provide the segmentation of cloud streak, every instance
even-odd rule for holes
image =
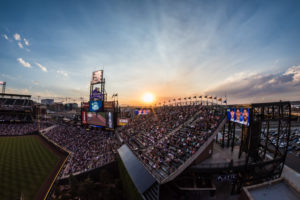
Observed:
[[[42,71],[47,72],[47,68],[41,64],[36,62],[37,63],[35,63],[37,67],[39,67]]]
[[[5,34],[2,35],[4,39],[9,40],[8,36]]]
[[[24,37],[24,42],[26,46],[29,46],[29,41],[25,38]]]
[[[19,42],[17,43],[20,48],[23,49],[24,48],[21,42]]]
[[[18,58],[17,61],[22,65],[27,68],[31,68],[31,64],[28,62],[27,62],[21,58]]]

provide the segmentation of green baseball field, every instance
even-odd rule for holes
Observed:
[[[46,194],[62,164],[65,158],[62,154],[57,151],[48,144],[39,136],[33,136],[0,137],[0,199],[20,199],[21,195],[25,200],[38,199],[44,199]]]

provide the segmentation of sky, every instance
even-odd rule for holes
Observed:
[[[69,0],[27,1],[1,0],[0,13],[0,81],[7,81],[6,93],[15,93],[30,94],[35,98],[55,97],[57,101],[62,101],[67,97],[75,100],[81,98],[88,99],[91,76],[94,70],[103,70],[106,81],[106,90],[110,97],[113,93],[117,93],[121,105],[131,105],[140,104],[144,93],[149,92],[154,94],[157,102],[162,100],[199,95],[209,95],[227,98],[229,103],[245,103],[300,99],[300,1],[295,0],[277,1],[268,1],[197,0],[147,1],[134,0],[110,1],[85,1]]]

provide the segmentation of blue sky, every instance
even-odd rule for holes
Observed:
[[[53,1],[1,1],[0,8],[0,60],[1,66],[0,81],[7,81],[7,91],[30,94],[45,97],[70,97],[75,99],[81,97],[87,99],[92,70],[103,69],[107,83],[106,88],[108,93],[118,93],[121,104],[138,104],[144,92],[152,92],[160,99],[204,94],[222,96],[227,94],[229,103],[244,103],[262,101],[295,100],[300,98],[300,1],[148,1],[77,1],[73,0]]]

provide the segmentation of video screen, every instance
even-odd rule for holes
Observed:
[[[92,77],[91,84],[95,84],[101,82],[103,77],[103,70],[97,70],[99,71],[94,71],[92,75]]]
[[[151,112],[150,109],[136,109],[135,114],[138,115],[146,115],[150,113]]]
[[[102,101],[90,101],[89,104],[89,111],[92,112],[98,112],[102,110]]]
[[[114,121],[113,112],[106,112],[106,128],[109,129],[114,129]]]
[[[242,124],[249,126],[249,122],[250,110],[249,108],[230,108],[228,109],[227,110],[227,116],[228,120]]]
[[[93,125],[106,126],[106,117],[104,112],[88,112],[87,115],[87,123]]]

